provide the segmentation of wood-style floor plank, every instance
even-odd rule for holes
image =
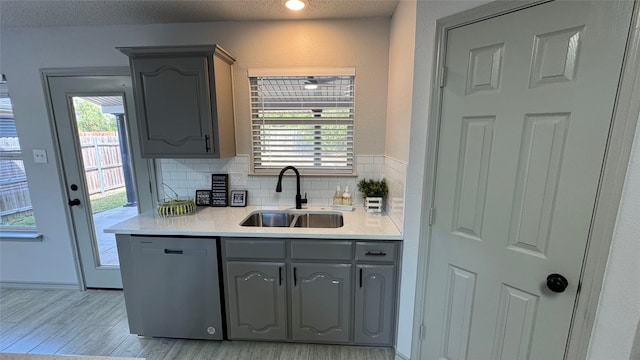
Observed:
[[[122,291],[104,290],[77,291],[65,290],[34,290],[0,289],[0,351],[10,353],[56,354],[142,358],[150,360],[178,360],[183,359],[228,360],[393,360],[394,351],[388,348],[268,342],[234,341],[213,341],[139,337],[129,333],[128,324]]]
[[[86,323],[79,323],[75,324],[66,324],[60,332],[54,334],[31,351],[29,353],[44,354],[55,354],[66,345],[86,332],[91,325]]]
[[[142,357],[148,360],[157,360],[164,359],[166,354],[167,354],[178,340],[177,339],[159,338],[144,338],[149,341],[142,351],[135,357]]]
[[[14,353],[28,353],[46,340],[54,334],[61,330],[63,325],[47,323],[41,324],[34,323],[33,331],[19,339],[9,346],[1,348],[3,352]]]

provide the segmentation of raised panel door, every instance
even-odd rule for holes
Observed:
[[[357,265],[356,270],[357,284],[355,289],[355,303],[354,342],[360,344],[367,344],[388,345],[392,344],[393,326],[393,318],[395,286],[395,265]]]
[[[287,311],[285,263],[248,262],[228,261],[226,267],[227,303],[229,338],[237,339],[285,340],[287,336]]]
[[[554,1],[450,30],[447,34],[446,84],[443,89],[441,121],[434,206],[436,217],[431,234],[425,310],[426,332],[423,359],[562,359],[567,343],[604,156],[633,3],[596,1],[592,2]],[[568,287],[561,293],[552,292],[546,283],[547,275],[558,272],[568,278]]]
[[[292,263],[292,270],[293,274],[292,283],[292,340],[323,342],[346,342],[350,341],[352,315],[351,311],[352,285],[352,264],[324,264]]]
[[[195,156],[212,157],[213,151],[211,133],[211,123],[212,113],[209,65],[207,56],[195,56],[193,57],[175,57],[137,58],[132,60],[138,113],[140,121],[140,133],[144,156],[153,157],[160,155],[167,157]]]

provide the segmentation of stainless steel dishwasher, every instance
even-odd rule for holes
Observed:
[[[223,340],[223,335],[217,244],[219,240],[214,238],[129,236],[118,236],[118,245],[121,258],[121,267],[130,331],[135,334],[152,337]],[[131,259],[125,258],[128,251]]]

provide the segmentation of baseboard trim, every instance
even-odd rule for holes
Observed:
[[[17,289],[40,290],[81,290],[79,284],[75,283],[49,282],[10,282],[0,281],[0,289]]]
[[[401,354],[397,352],[395,354],[395,360],[410,360],[410,359]]]

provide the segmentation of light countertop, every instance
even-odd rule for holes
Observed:
[[[171,217],[161,217],[154,212],[144,213],[119,223],[109,226],[104,232],[119,234],[147,235],[193,236],[263,237],[296,238],[364,239],[371,240],[402,240],[402,234],[388,216],[381,214],[370,214],[362,207],[357,207],[352,211],[342,211],[344,224],[341,228],[302,228],[260,227],[244,227],[239,225],[251,212],[259,210],[296,210],[289,207],[267,206],[249,206],[247,207],[198,207],[194,214]],[[329,207],[311,207],[300,211],[334,211]]]

